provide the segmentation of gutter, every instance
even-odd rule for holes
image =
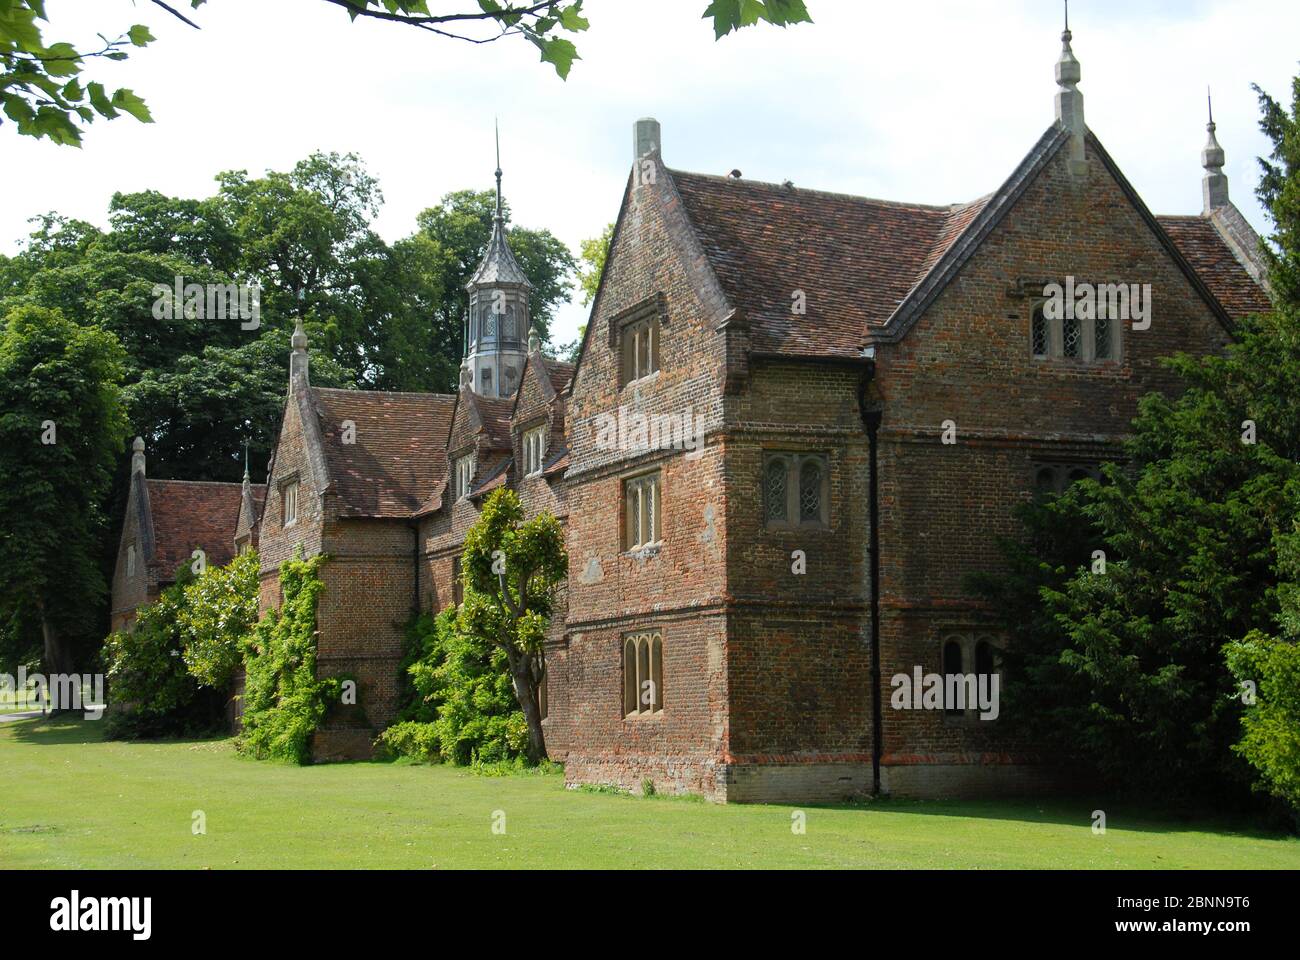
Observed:
[[[879,796],[881,791],[881,762],[883,751],[883,726],[881,686],[880,625],[880,603],[879,599],[880,571],[878,464],[878,431],[883,418],[883,411],[875,381],[877,371],[873,348],[868,347],[864,352],[868,357],[866,368],[858,390],[859,411],[869,444],[869,562],[871,641],[871,678],[873,725],[872,750],[872,796]]]

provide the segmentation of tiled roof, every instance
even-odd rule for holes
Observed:
[[[556,393],[562,393],[568,386],[572,379],[575,368],[574,364],[553,359],[548,357],[543,357],[552,387]]]
[[[511,428],[511,416],[514,396],[506,398],[497,398],[482,396],[475,394],[474,399],[481,417],[483,426],[493,447],[512,447]]]
[[[242,485],[238,483],[146,479],[153,534],[153,562],[161,566],[163,578],[169,578],[181,563],[190,562],[193,549],[203,549],[209,566],[220,566],[229,562],[233,555],[233,542],[242,496]]]
[[[1053,124],[998,191],[974,202],[947,207],[895,203],[736,179],[669,171],[689,220],[729,303],[749,322],[754,352],[771,354],[857,356],[869,330],[882,339],[897,339],[932,301],[1017,200],[1037,172],[1059,151],[1069,136]],[[1205,217],[1152,217],[1100,144],[1090,134],[1089,143],[1154,229],[1163,228],[1194,283],[1217,299],[1229,318],[1268,308],[1268,297],[1230,250],[1213,224]],[[791,309],[796,290],[806,294],[806,313],[800,316]]]
[[[410,517],[425,503],[445,478],[445,451],[455,397],[450,395],[405,393],[313,388],[312,392],[320,422],[328,475],[341,501],[340,514],[363,517]],[[355,425],[355,443],[344,443],[343,422],[349,420]]]
[[[883,324],[974,213],[971,206],[943,207],[888,202],[749,181],[670,171],[687,213],[727,298],[750,322],[753,350],[762,353],[857,355],[869,326]],[[806,315],[794,315],[791,302],[796,290],[806,294]]]
[[[1212,222],[1204,216],[1158,216],[1157,220],[1170,236],[1179,250],[1233,319],[1269,310],[1270,302],[1266,293],[1250,276],[1233,254]]]

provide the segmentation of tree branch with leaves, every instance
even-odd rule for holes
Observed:
[[[82,127],[99,118],[111,119],[125,112],[144,122],[153,122],[145,102],[127,87],[110,94],[100,81],[83,83],[82,69],[91,59],[126,60],[131,47],[143,47],[155,39],[146,25],[136,24],[112,40],[102,34],[103,48],[85,51],[66,41],[46,43],[37,21],[49,22],[44,0],[0,0],[0,111],[17,125],[18,133],[79,147]],[[332,7],[341,7],[353,21],[367,19],[403,25],[449,39],[484,45],[512,36],[523,37],[539,51],[541,61],[552,65],[560,79],[566,79],[575,60],[581,59],[571,37],[589,30],[589,21],[583,14],[583,0],[546,0],[518,3],[502,0],[476,0],[476,8],[433,13],[428,0],[320,0]],[[803,0],[712,0],[702,17],[712,21],[716,39],[761,21],[780,27],[811,21]],[[196,30],[200,25],[163,0],[151,0],[151,4]],[[193,11],[209,0],[188,0]]]

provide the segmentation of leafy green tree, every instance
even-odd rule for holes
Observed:
[[[7,312],[0,327],[0,611],[40,625],[46,672],[74,672],[79,646],[95,640],[93,623],[108,590],[99,557],[107,519],[102,507],[127,430],[121,402],[122,348],[112,335],[100,329],[79,327],[54,310],[25,305]]]
[[[515,491],[504,488],[490,494],[476,523],[467,531],[462,559],[462,575],[465,593],[458,615],[458,630],[475,641],[501,652],[506,660],[504,665],[528,728],[527,760],[535,765],[547,757],[538,695],[545,671],[543,641],[553,609],[557,587],[567,576],[567,556],[562,529],[555,517],[546,512],[525,522],[522,506]]]
[[[241,661],[242,643],[258,620],[259,590],[259,560],[256,552],[241,553],[223,567],[210,567],[184,587],[184,601],[176,616],[182,643],[182,656],[186,670],[202,686],[217,690],[227,690]]]
[[[125,111],[145,122],[152,122],[146,106],[131,90],[118,90],[110,97],[100,83],[91,82],[82,87],[80,73],[84,62],[97,57],[123,61],[130,46],[144,46],[154,39],[144,25],[135,25],[115,40],[104,39],[103,49],[79,50],[67,42],[44,43],[36,20],[47,20],[44,0],[0,0],[0,106],[22,133],[79,146],[79,123],[90,123],[97,115],[111,118]],[[480,0],[459,11],[430,12],[428,0],[322,0],[345,10],[352,19],[365,18],[406,25],[442,37],[482,44],[512,36],[523,37],[538,50],[542,62],[551,64],[560,78],[567,78],[574,61],[580,58],[570,36],[582,33],[590,26],[582,10],[584,0],[522,0]],[[811,20],[802,0],[713,0],[705,10],[704,19],[712,19],[716,38],[761,21],[782,27]],[[154,5],[194,28],[199,25],[164,0],[152,0]],[[208,0],[189,0],[192,10],[203,6]]]
[[[582,241],[580,249],[580,265],[578,269],[579,288],[582,292],[582,305],[589,306],[594,299],[600,283],[612,238],[615,224],[609,223],[599,236]]]

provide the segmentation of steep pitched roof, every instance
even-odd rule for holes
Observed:
[[[867,328],[884,323],[914,284],[941,241],[951,242],[951,223],[958,208],[899,203],[670,170],[690,222],[727,297],[749,322],[754,352],[820,355],[830,353],[858,354]],[[806,315],[795,315],[791,309],[795,290],[806,294]]]
[[[190,560],[194,549],[203,549],[210,567],[227,564],[233,556],[233,541],[242,495],[242,487],[240,483],[147,479],[143,491],[153,543],[146,538],[146,561],[160,566],[164,578],[169,578],[179,565]]]
[[[730,304],[750,323],[752,350],[759,354],[858,357],[866,338],[889,342],[900,338],[952,280],[1042,170],[1070,139],[1068,132],[1052,124],[997,192],[973,202],[945,207],[897,203],[676,171],[668,171],[699,243]],[[1154,217],[1091,131],[1089,145],[1177,264],[1226,328],[1233,317],[1266,308],[1269,300],[1206,217]],[[795,290],[806,294],[806,313],[800,316],[790,309]]]
[[[572,380],[576,364],[556,360],[548,357],[543,356],[546,368],[552,387],[557,394],[563,392],[569,385]]]
[[[1251,314],[1267,311],[1270,307],[1270,300],[1264,290],[1254,281],[1234,255],[1222,236],[1209,218],[1202,216],[1157,216],[1158,220],[1183,255],[1203,280],[1231,317],[1237,319]]]
[[[445,479],[445,450],[455,398],[451,395],[312,388],[312,397],[319,420],[328,480],[339,496],[342,515],[360,517],[411,517]],[[355,442],[344,443],[344,420],[355,424]]]

